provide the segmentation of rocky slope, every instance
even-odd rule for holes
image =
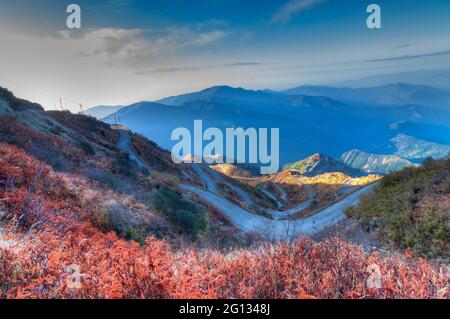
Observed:
[[[450,146],[436,143],[432,143],[403,134],[399,134],[391,140],[395,145],[396,150],[395,155],[408,159],[424,159],[430,157],[434,159],[439,159],[445,157],[450,151]]]
[[[363,175],[363,172],[359,170],[346,165],[345,164],[330,157],[320,154],[315,154],[305,159],[294,163],[285,165],[284,168],[286,170],[294,170],[299,172],[300,174],[311,177],[317,175],[333,172],[341,172],[349,176],[357,177]]]
[[[384,174],[395,171],[399,170],[405,167],[415,165],[410,161],[395,155],[370,154],[359,150],[352,150],[343,154],[341,157],[342,162],[351,167],[362,170],[368,173],[377,173]]]

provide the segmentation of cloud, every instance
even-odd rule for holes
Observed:
[[[204,30],[200,27],[170,27],[162,29],[124,29],[110,28],[88,29],[80,31],[60,31],[57,38],[65,42],[76,50],[78,57],[96,57],[103,60],[106,63],[113,64],[143,66],[147,63],[169,52],[174,53],[183,49],[190,48],[198,48],[213,44],[226,37],[229,34],[223,30]]]
[[[373,63],[382,62],[397,61],[410,60],[424,58],[442,56],[450,55],[450,50],[446,50],[442,51],[438,51],[421,54],[407,55],[386,57],[382,58],[371,59],[357,60],[350,60],[338,62],[329,63],[313,64],[305,66],[291,66],[288,68],[303,69],[311,69],[323,67],[339,66],[344,65],[348,65],[362,63]]]
[[[156,73],[170,73],[188,71],[193,71],[207,69],[214,68],[216,67],[210,66],[200,66],[196,67],[172,67],[160,68],[150,69],[138,71],[134,74],[139,75],[150,75]]]
[[[257,66],[262,65],[265,63],[253,62],[235,62],[237,63],[232,63],[224,65],[224,67],[233,67],[250,66]]]
[[[408,48],[412,46],[411,44],[401,44],[403,45],[398,45],[393,48],[398,49]]]
[[[439,56],[448,55],[450,54],[450,50],[446,50],[444,51],[440,51],[422,54],[411,55],[407,55],[394,57],[389,57],[376,59],[372,59],[361,61],[362,62],[380,62],[397,61],[408,60],[422,58],[432,57]]]
[[[317,5],[327,1],[328,0],[290,0],[274,14],[271,20],[272,23],[285,23],[290,21],[293,15],[309,9]]]
[[[170,73],[188,71],[195,71],[209,69],[233,68],[239,67],[256,66],[265,65],[265,63],[253,62],[236,62],[234,63],[225,64],[217,65],[209,65],[197,66],[169,67],[161,68],[149,69],[138,71],[134,74],[141,75],[149,75],[157,73]]]

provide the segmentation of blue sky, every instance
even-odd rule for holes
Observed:
[[[149,1],[127,0],[86,0],[60,1],[40,0],[38,5],[33,1],[0,1],[0,39],[7,50],[0,50],[1,66],[0,85],[9,87],[51,109],[57,96],[63,96],[69,105],[124,104],[144,99],[149,100],[221,84],[257,89],[267,88],[281,89],[304,84],[336,84],[387,74],[412,72],[432,74],[432,70],[450,70],[450,0],[383,0],[261,0],[257,1],[231,0],[155,0]],[[65,25],[66,16],[65,9],[69,3],[78,3],[82,9],[82,30],[70,32]],[[366,8],[369,3],[378,3],[382,10],[382,30],[369,30],[366,26]]]

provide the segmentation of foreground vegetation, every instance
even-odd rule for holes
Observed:
[[[418,255],[429,257],[450,257],[450,159],[436,160],[428,159],[419,167],[409,167],[386,176],[372,194],[363,198],[359,205],[348,210],[348,215],[361,220],[368,230],[376,232],[381,239],[386,239],[401,248],[411,248]]]
[[[13,146],[0,144],[0,298],[449,298],[448,286],[449,266],[414,258],[410,254],[386,257],[378,254],[367,255],[361,248],[336,240],[319,243],[304,238],[293,244],[263,244],[253,248],[224,253],[217,250],[188,248],[174,252],[166,242],[150,237],[141,245],[134,241],[126,241],[118,237],[114,231],[103,232],[92,224],[93,217],[97,212],[88,203],[88,191],[82,179],[66,173],[56,173],[48,166]],[[197,215],[194,209],[168,190],[161,190],[162,204],[167,197],[177,197],[177,204],[168,210],[168,214],[182,210],[188,210]]]

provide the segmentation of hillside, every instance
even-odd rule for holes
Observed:
[[[397,150],[394,154],[401,157],[409,159],[421,159],[430,157],[435,159],[439,159],[445,157],[450,151],[450,146],[446,145],[442,145],[437,143],[432,143],[419,139],[408,136],[403,134],[400,134],[391,140],[394,143]]]
[[[53,172],[48,166],[30,157],[13,146],[0,145],[0,187],[2,228],[0,234],[0,298],[205,298],[448,298],[447,282],[449,271],[435,263],[431,263],[406,256],[383,257],[379,254],[367,255],[358,247],[336,240],[317,243],[307,239],[301,239],[294,244],[261,245],[255,248],[236,251],[229,254],[208,249],[200,250],[191,247],[180,252],[173,251],[165,242],[149,236],[143,245],[121,239],[112,231],[103,233],[93,223],[94,207],[86,203],[86,196],[92,196],[75,176]],[[382,289],[367,288],[367,267],[374,264],[379,265],[382,278]],[[79,289],[71,289],[68,268],[76,266],[83,274]]]
[[[315,154],[305,159],[294,163],[285,165],[283,169],[286,170],[294,170],[306,176],[313,176],[331,172],[341,172],[349,176],[357,177],[363,175],[361,171],[348,166],[330,157],[319,154]]]
[[[276,219],[290,210],[268,210],[276,217],[272,220],[251,212],[248,200],[260,209],[268,199],[265,194],[270,191],[239,182],[203,166],[173,165],[169,154],[150,141],[119,126],[110,126],[91,117],[63,112],[46,112],[39,106],[16,98],[6,90],[2,90],[0,124],[0,298],[400,298],[404,297],[431,298],[448,298],[447,284],[448,270],[436,261],[417,260],[406,255],[382,256],[376,253],[370,255],[361,248],[336,239],[318,243],[306,238],[300,238],[292,243],[261,243],[262,238],[256,233],[245,233],[198,194],[207,194],[212,198],[219,198],[229,209],[239,209],[254,220],[267,220],[281,232],[288,231],[280,227],[292,222]],[[304,177],[301,181],[295,176],[273,176],[273,192],[282,191],[273,200],[281,200],[289,179],[295,182],[306,198],[327,180],[332,188],[339,185],[344,188],[367,184],[369,180],[352,179],[339,172],[328,176]],[[371,289],[366,285],[368,265],[379,264],[383,280],[381,289]],[[74,267],[83,273],[79,290],[69,286],[71,272],[66,270]],[[330,218],[310,218],[291,221],[302,226],[298,231],[311,222],[311,230]]]
[[[116,231],[119,236],[143,242],[148,235],[166,239],[175,246],[194,241],[200,245],[209,245],[212,241],[224,245],[238,245],[245,240],[245,235],[229,233],[233,226],[221,216],[217,214],[213,208],[193,201],[189,192],[185,194],[177,188],[182,182],[201,186],[202,180],[190,166],[173,164],[169,153],[143,137],[120,127],[114,127],[88,116],[55,111],[45,112],[40,106],[17,98],[5,89],[0,89],[0,143],[11,144],[23,150],[28,154],[50,166],[55,171],[76,176],[85,180],[84,184],[87,190],[95,194],[109,194],[108,197],[94,198],[90,199],[95,208],[101,229]],[[157,204],[170,198],[163,208]],[[179,217],[179,211],[184,211],[183,215]]]
[[[410,167],[386,176],[372,194],[362,199],[359,205],[348,210],[348,215],[361,221],[368,231],[376,233],[379,238],[400,248],[411,248],[417,255],[450,258],[450,158],[436,161],[429,159],[420,167]]]
[[[344,153],[341,157],[342,162],[349,166],[354,168],[359,169],[368,173],[378,173],[383,174],[399,170],[405,167],[411,166],[415,165],[410,161],[395,155],[370,154],[359,150],[351,150],[351,151]]]
[[[260,171],[258,167],[254,166],[239,164],[229,164],[223,163],[225,164],[216,164],[209,166],[213,169],[221,173],[230,177],[234,177],[251,178],[260,175]]]

